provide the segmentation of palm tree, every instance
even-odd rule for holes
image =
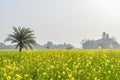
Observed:
[[[32,49],[32,45],[36,44],[36,40],[35,42],[34,37],[35,39],[33,31],[29,28],[21,27],[15,28],[17,27],[13,27],[14,32],[12,33],[14,34],[9,34],[7,38],[5,39],[5,43],[7,41],[11,41],[11,43],[16,43],[17,45],[16,46],[16,50],[18,47],[20,52],[21,52],[23,48],[28,49],[28,48]]]

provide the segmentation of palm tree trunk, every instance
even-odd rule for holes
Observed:
[[[22,50],[21,46],[19,49],[19,52],[23,51]]]

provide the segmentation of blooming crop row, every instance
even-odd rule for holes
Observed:
[[[0,51],[0,80],[120,80],[120,50],[38,50],[28,51],[24,51],[20,53],[18,51],[14,51],[14,50],[12,51]]]

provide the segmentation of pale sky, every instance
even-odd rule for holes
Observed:
[[[118,42],[120,43],[120,0],[0,0],[0,42],[3,42],[5,38],[6,38],[8,34],[13,32],[12,27],[12,26],[16,26],[16,27],[20,26],[24,26],[25,27],[30,28],[35,31],[35,33],[36,39],[39,44],[43,44],[47,42],[47,41],[51,41],[55,43],[56,44],[64,43],[64,42],[73,44],[74,46],[79,47],[80,47],[80,43],[82,39],[93,39],[95,40],[101,38],[101,34],[105,31],[106,32],[112,36],[116,37]]]

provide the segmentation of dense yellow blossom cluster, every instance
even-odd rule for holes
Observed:
[[[24,51],[20,53],[17,51],[11,50],[9,51],[0,51],[0,80],[120,80],[120,50],[42,50]]]

